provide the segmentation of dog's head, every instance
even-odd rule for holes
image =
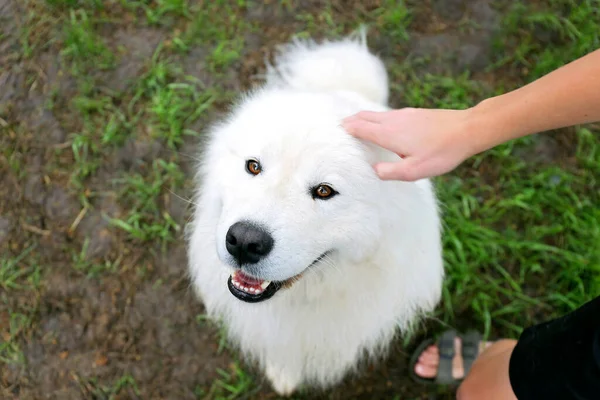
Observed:
[[[377,244],[380,233],[378,199],[381,182],[372,169],[365,145],[346,133],[339,125],[342,118],[355,110],[340,106],[340,100],[325,95],[277,92],[252,96],[239,105],[227,121],[214,130],[204,161],[205,180],[210,182],[203,190],[210,190],[211,205],[204,204],[219,214],[215,233],[219,259],[233,270],[228,282],[231,293],[242,300],[253,302],[266,300],[280,288],[291,284],[307,270],[326,267],[327,263],[337,259],[357,261],[369,255]]]

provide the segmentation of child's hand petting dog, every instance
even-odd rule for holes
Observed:
[[[379,177],[384,180],[395,179],[409,181],[440,175],[450,171],[456,167],[472,154],[472,150],[459,142],[468,145],[469,141],[460,138],[469,131],[468,126],[470,112],[466,110],[447,110],[404,108],[385,112],[375,112],[363,111],[344,119],[342,126],[349,133],[356,137],[370,141],[399,155],[404,160],[394,163],[379,163],[374,166]]]
[[[421,109],[407,108],[384,112],[372,112],[364,111],[345,119],[342,124],[347,132],[359,138],[367,140],[398,154],[403,159],[394,163],[379,163],[374,166],[381,179],[393,179],[411,181],[443,174],[451,171],[467,158],[513,139],[536,133],[600,120],[600,90],[600,49],[586,55],[517,90],[484,100],[475,106],[466,110]]]

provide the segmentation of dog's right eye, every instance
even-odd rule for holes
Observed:
[[[330,186],[326,184],[321,184],[311,189],[311,192],[313,199],[327,200],[333,197],[339,193],[336,191]]]
[[[260,163],[256,160],[254,159],[250,159],[246,161],[246,171],[251,174],[254,175],[259,175],[262,170]]]

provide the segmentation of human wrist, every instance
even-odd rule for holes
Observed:
[[[524,124],[519,120],[521,113],[514,109],[510,101],[503,95],[486,99],[474,106],[466,110],[467,114],[465,132],[469,135],[466,139],[468,146],[469,157],[478,154],[510,140],[528,134],[522,129]]]

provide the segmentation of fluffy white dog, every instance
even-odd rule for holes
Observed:
[[[398,159],[397,155],[353,138],[339,126],[342,118],[362,110],[387,111],[388,85],[386,70],[381,60],[369,52],[363,32],[334,42],[295,41],[281,48],[273,65],[268,65],[265,85],[238,102],[229,116],[208,131],[206,147],[198,168],[199,188],[195,201],[196,209],[189,227],[189,267],[192,283],[210,315],[224,323],[231,341],[251,360],[258,363],[279,395],[291,394],[300,384],[324,388],[336,384],[365,357],[381,357],[396,333],[435,307],[440,297],[443,275],[440,222],[436,199],[428,179],[412,183],[379,180],[371,165],[376,161]]]

